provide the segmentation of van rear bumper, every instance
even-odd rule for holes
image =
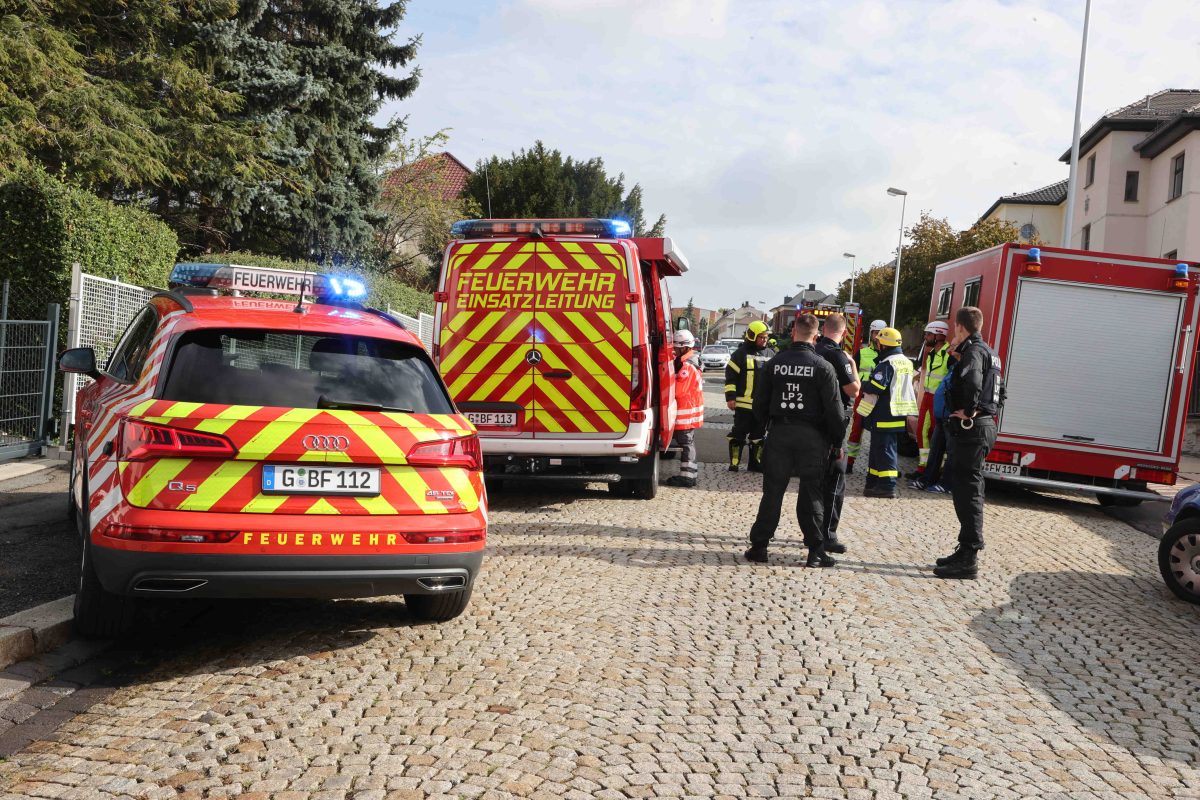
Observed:
[[[502,436],[490,436],[486,430],[479,432],[480,443],[485,457],[501,455],[562,457],[567,456],[643,456],[649,454],[655,428],[653,415],[649,415],[649,420],[641,423],[632,423],[626,433],[619,438],[593,438],[583,434],[579,435],[561,434],[541,435],[537,438],[506,438]]]

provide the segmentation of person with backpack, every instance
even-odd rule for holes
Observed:
[[[950,412],[945,428],[950,457],[953,503],[960,526],[958,545],[953,554],[937,560],[934,576],[947,579],[975,579],[978,572],[978,552],[984,548],[983,527],[984,490],[983,464],[996,439],[997,427],[995,417],[1003,406],[1004,395],[1000,360],[982,338],[983,314],[977,307],[963,306],[955,315],[955,353],[957,360],[947,391],[947,408]]]

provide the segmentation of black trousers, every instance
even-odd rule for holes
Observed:
[[[837,532],[844,501],[846,482],[846,472],[848,464],[843,440],[839,445],[843,449],[842,458],[834,458],[830,457],[824,478],[823,495],[823,506],[824,514],[821,528],[826,542],[835,542],[837,538]]]
[[[959,544],[970,549],[980,550],[984,548],[983,527],[983,513],[985,493],[982,465],[995,442],[997,431],[994,419],[989,416],[975,419],[974,427],[964,431],[959,420],[953,418],[946,424],[949,458],[946,471],[952,478],[951,490],[955,511],[960,524]]]
[[[946,425],[945,421],[939,421],[931,435],[929,453],[923,479],[926,485],[940,483],[948,488],[952,486],[950,463],[948,459],[948,448],[945,430]]]
[[[798,524],[803,534],[805,545],[811,548],[824,546],[822,493],[830,446],[823,433],[810,424],[785,424],[773,422],[767,435],[763,459],[763,493],[756,518],[750,533],[751,547],[766,549],[778,526],[781,514],[783,498],[791,478],[797,475],[799,483],[796,511]]]

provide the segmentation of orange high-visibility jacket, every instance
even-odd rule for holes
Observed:
[[[677,405],[676,429],[685,430],[698,428],[703,425],[704,409],[704,402],[702,386],[703,378],[695,351],[690,351],[685,358],[681,360],[681,366],[677,372],[675,390]]]

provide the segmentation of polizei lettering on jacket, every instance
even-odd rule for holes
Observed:
[[[612,273],[583,273],[561,272],[529,273],[469,271],[460,274],[456,284],[457,304],[460,309],[489,309],[566,310],[613,309],[616,303],[616,275]]]
[[[813,377],[815,373],[812,365],[779,364],[774,365],[774,375],[781,377]]]

